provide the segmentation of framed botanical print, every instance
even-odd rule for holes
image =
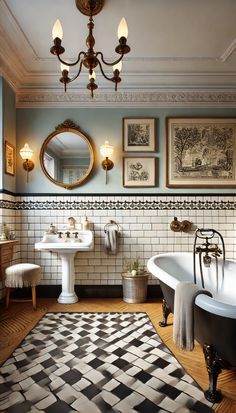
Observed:
[[[7,141],[5,141],[5,173],[14,176],[15,174],[15,148],[12,144]]]
[[[156,184],[156,157],[123,157],[123,187],[154,187]]]
[[[236,118],[166,118],[166,173],[167,187],[210,187],[214,188],[219,187],[223,188],[230,187],[236,187]]]
[[[128,152],[155,152],[156,146],[156,125],[155,118],[123,118],[123,151]]]

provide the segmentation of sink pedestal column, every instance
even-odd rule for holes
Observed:
[[[57,301],[60,303],[65,304],[70,304],[75,303],[79,300],[74,290],[75,275],[74,264],[74,259],[76,252],[70,253],[66,253],[60,252],[59,254],[61,259],[62,267],[62,291]]]

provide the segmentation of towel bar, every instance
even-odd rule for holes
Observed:
[[[105,234],[109,226],[115,226],[113,225],[117,226],[117,229],[119,233],[121,230],[121,226],[114,221],[115,220],[110,220],[110,222],[106,224],[105,223],[104,230]]]

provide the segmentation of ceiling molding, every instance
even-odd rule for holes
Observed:
[[[188,48],[157,48],[155,56],[152,49],[143,50],[137,48],[134,54],[124,58],[125,65],[122,71],[122,82],[119,92],[115,94],[101,75],[97,76],[99,88],[92,103],[86,90],[87,72],[81,73],[80,78],[81,83],[74,84],[66,94],[59,87],[60,72],[55,57],[50,56],[49,49],[45,49],[45,43],[47,39],[42,36],[35,36],[34,19],[22,19],[22,12],[20,7],[14,7],[14,1],[0,0],[0,73],[14,89],[17,95],[18,107],[56,107],[125,106],[141,106],[151,107],[176,106],[207,107],[211,106],[235,107],[235,98],[234,87],[236,83],[235,56],[231,56],[236,50],[236,38],[231,41],[232,37],[228,32],[222,37],[225,32],[223,22],[219,31],[217,28],[215,43],[216,47],[211,48],[207,47],[191,47],[191,38],[187,37],[188,43]],[[38,20],[38,15],[32,12],[35,6],[29,8],[29,16]],[[45,27],[42,21],[42,31],[48,32],[48,20]],[[230,9],[226,15],[234,16]],[[49,2],[45,12],[49,14]],[[72,67],[71,75],[76,74]],[[81,86],[86,89],[77,91]],[[234,23],[232,18],[230,28]],[[221,55],[221,50],[225,48],[224,52]],[[221,12],[219,7],[217,16]],[[229,24],[227,19],[224,24]],[[167,3],[163,0],[163,5]],[[28,11],[26,6],[25,13]]]
[[[231,91],[215,90],[173,90],[151,91],[146,90],[138,92],[136,91],[114,92],[97,92],[92,100],[88,92],[80,92],[66,93],[62,92],[34,91],[30,92],[26,91],[17,94],[17,108],[53,107],[69,107],[73,108],[84,107],[159,107],[220,107],[236,107],[236,89]]]
[[[222,62],[226,62],[226,61],[231,55],[234,51],[236,47],[236,37],[232,42],[226,49],[222,54],[220,57],[220,59]]]
[[[11,68],[2,61],[1,56],[0,57],[0,76],[1,76],[5,79],[15,92],[16,92],[18,88],[20,83],[20,79],[16,71],[12,71]]]
[[[37,60],[39,59],[29,40],[24,33],[19,25],[17,21],[9,9],[5,1],[3,0],[0,3],[0,25],[5,32],[5,40],[8,39],[14,47],[15,51],[19,58],[23,55],[25,59],[28,58],[33,60]],[[17,53],[19,50],[21,54]]]

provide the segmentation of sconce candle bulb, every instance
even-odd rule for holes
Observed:
[[[33,155],[34,152],[33,151],[29,146],[28,143],[25,143],[24,147],[19,151],[21,157],[24,161],[23,163],[23,167],[27,172],[27,183],[28,181],[28,172],[33,170],[34,168],[34,164],[32,160],[31,159]]]
[[[106,172],[106,185],[108,182],[108,178],[107,171],[112,169],[114,167],[114,163],[108,158],[113,154],[114,149],[112,145],[109,144],[109,141],[105,141],[105,142],[100,148],[100,152],[103,157],[105,157],[105,158],[102,162],[102,167]]]

